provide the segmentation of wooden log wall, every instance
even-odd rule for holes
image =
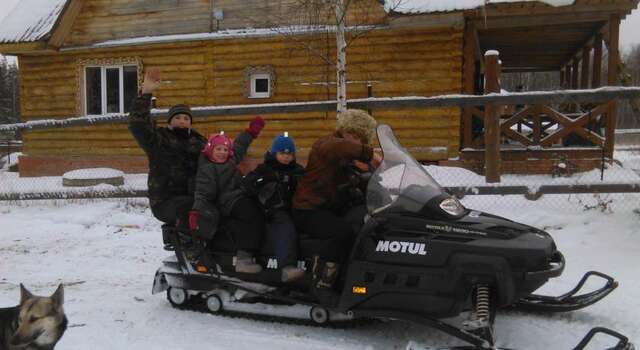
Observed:
[[[314,16],[301,6],[300,1],[294,0],[159,0],[152,7],[149,1],[143,0],[83,0],[82,9],[73,24],[69,37],[64,40],[64,46],[81,46],[104,41],[127,38],[173,34],[202,33],[219,30],[245,28],[257,28],[276,25],[307,25],[311,22],[317,24],[318,19],[325,19],[327,23],[335,25],[335,12],[331,9],[325,9],[323,14]],[[347,21],[348,25],[382,23],[385,19],[385,12],[379,2],[374,0],[360,0],[351,2]],[[222,10],[223,19],[218,21],[213,18],[213,10]]]
[[[335,85],[326,83],[335,81],[335,68],[288,39],[273,37],[256,39],[237,39],[141,46],[69,52],[52,55],[19,56],[21,71],[21,99],[22,115],[25,120],[39,119],[54,116],[66,117],[79,115],[77,107],[80,98],[79,61],[89,59],[137,58],[146,67],[158,67],[165,82],[156,93],[158,108],[167,108],[176,103],[186,103],[194,106],[244,104],[335,99]],[[460,93],[462,88],[462,31],[453,29],[373,31],[353,42],[347,53],[348,75],[348,97],[353,98],[367,97],[367,82],[371,83],[374,97],[417,95],[421,96]],[[415,110],[381,111],[373,113],[378,121],[391,124],[404,146],[412,149],[420,160],[439,160],[457,156],[460,142],[459,127],[460,112],[458,108],[434,108]],[[24,152],[28,156],[138,156],[143,154],[123,124],[25,132]],[[266,116],[267,128],[251,149],[251,157],[260,157],[269,146],[273,136],[286,130],[296,139],[301,157],[305,156],[312,142],[334,129],[335,113],[306,113]],[[249,66],[269,66],[274,69],[276,82],[273,97],[268,99],[245,98],[245,69]],[[232,135],[244,129],[251,116],[215,117],[196,121],[194,127],[204,134],[224,130]],[[324,49],[329,58],[335,56],[334,41],[316,36],[312,44]]]

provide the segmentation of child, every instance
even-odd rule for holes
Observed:
[[[238,135],[233,143],[225,134],[214,134],[210,136],[199,160],[196,182],[194,204],[189,216],[189,226],[192,231],[197,231],[200,239],[209,240],[213,237],[219,222],[219,217],[225,217],[231,234],[237,246],[237,252],[235,262],[235,271],[241,273],[260,273],[263,267],[253,262],[253,254],[259,250],[264,228],[264,217],[259,205],[252,199],[248,198],[241,187],[242,176],[237,168],[238,163],[243,159],[252,140],[258,136],[265,124],[261,117],[256,117],[251,121],[248,129]]]
[[[282,266],[282,281],[287,282],[304,277],[304,270],[296,267],[298,242],[295,228],[290,214],[292,198],[296,187],[298,178],[303,176],[304,168],[295,161],[295,144],[292,138],[285,134],[274,137],[270,151],[265,154],[264,163],[260,165],[253,171],[244,177],[243,186],[247,193],[256,197],[264,210],[267,223],[267,228],[263,253],[267,256],[275,256],[278,262],[278,266]]]

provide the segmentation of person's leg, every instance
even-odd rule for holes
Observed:
[[[267,222],[267,229],[265,235],[265,243],[263,247],[263,252],[267,255],[275,256],[278,261],[279,265],[282,269],[282,281],[287,282],[299,279],[304,276],[304,270],[297,267],[298,245],[298,240],[296,230],[292,219],[288,211],[281,210],[277,210],[272,215]]]
[[[275,256],[281,264],[283,266],[296,264],[298,255],[298,240],[295,227],[290,215],[287,211],[279,210],[274,212],[267,222],[265,236],[265,242],[263,246],[263,252],[269,255]]]
[[[231,210],[227,226],[234,236],[236,244],[239,250],[243,250],[251,252],[258,252],[261,246],[265,227],[264,218],[264,214],[257,204],[253,200],[246,198],[241,198],[235,202]]]
[[[194,200],[192,196],[176,196],[163,201],[151,206],[151,210],[154,216],[159,220],[169,224],[176,225],[179,221],[182,228],[183,223],[188,226],[188,214],[192,207]]]
[[[182,231],[188,230],[188,213],[193,204],[193,197],[189,196],[177,196],[155,204],[151,208],[152,213],[157,219]],[[170,229],[164,227],[163,232],[163,241],[166,249],[172,249],[169,237]]]
[[[246,198],[241,198],[234,203],[229,216],[227,226],[234,238],[237,247],[236,262],[236,272],[249,273],[258,273],[262,270],[261,266],[253,262],[253,255],[260,249],[264,230],[264,214],[257,204],[253,200]]]
[[[312,291],[316,297],[323,305],[334,306],[337,302],[340,294],[333,290],[334,286],[339,274],[340,263],[346,259],[350,251],[354,235],[352,227],[349,222],[329,211],[325,210],[313,210],[309,211],[301,210],[296,210],[294,213],[294,219],[297,226],[312,237],[319,240],[324,241],[314,249],[313,278]]]
[[[327,210],[295,210],[293,214],[295,223],[299,232],[304,232],[314,239],[322,241],[326,241],[327,244],[319,244],[313,252],[314,255],[319,255],[323,260],[336,262],[340,262],[347,258],[350,251],[353,238],[353,230],[349,222]]]

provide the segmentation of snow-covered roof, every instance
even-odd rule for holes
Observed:
[[[44,38],[49,34],[65,6],[67,0],[21,0],[0,24],[0,43],[34,42]],[[413,14],[460,11],[472,9],[487,5],[501,3],[528,2],[535,1],[553,6],[565,6],[573,4],[576,0],[384,0],[385,10],[406,14]]]
[[[487,5],[501,3],[528,2],[534,1],[544,3],[553,6],[565,6],[574,4],[575,0],[385,0],[385,10],[406,14],[419,14],[424,13],[447,12],[475,9]]]
[[[37,41],[49,34],[57,20],[63,9],[67,0],[20,0],[13,10],[8,14],[0,24],[0,43],[6,43],[29,42]]]

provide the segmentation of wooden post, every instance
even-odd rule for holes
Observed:
[[[562,67],[560,70],[560,88],[565,88],[566,73],[566,71],[565,67]]]
[[[564,84],[563,88],[565,89],[569,89],[571,88],[572,74],[573,74],[572,67],[569,63],[565,67],[565,71],[566,71]]]
[[[578,85],[579,79],[579,61],[576,56],[575,58],[574,56],[572,63],[572,77],[570,89],[576,90],[580,86]],[[576,112],[579,108],[579,104],[575,103],[571,103],[569,106],[569,110],[573,112]]]
[[[463,91],[464,94],[475,94],[476,59],[477,51],[475,27],[472,22],[468,21],[466,26],[464,36]],[[462,147],[471,147],[473,139],[472,128],[473,117],[469,109],[470,108],[462,108],[462,121],[461,125],[462,131]]]
[[[619,52],[619,35],[620,19],[619,15],[615,14],[610,16],[609,26],[608,69],[608,86],[614,86],[618,84],[618,65],[620,61]],[[609,105],[609,111],[607,121],[605,144],[605,154],[611,159],[613,158],[613,154],[615,141],[615,131],[617,116],[617,105],[614,99]]]
[[[583,89],[588,89],[589,87],[590,56],[591,51],[591,47],[585,46],[582,51],[581,77],[580,88]]]
[[[501,167],[500,150],[500,123],[497,105],[485,105],[485,118],[484,122],[485,134],[485,174],[486,182],[491,183],[500,182]],[[500,71],[499,62],[499,52],[491,50],[485,53],[485,93],[500,93],[499,73]]]
[[[594,58],[593,63],[592,84],[592,88],[597,88],[601,86],[602,67],[603,41],[602,35],[599,31],[595,36],[594,43]]]
[[[578,89],[579,75],[579,60],[575,57],[574,56],[572,63],[572,74],[571,89]]]

